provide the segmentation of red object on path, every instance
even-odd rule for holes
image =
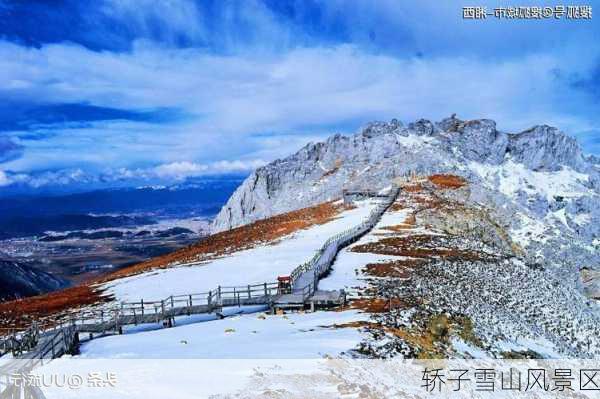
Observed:
[[[278,289],[279,293],[290,293],[291,291],[291,277],[289,276],[279,276],[277,277],[278,285]]]

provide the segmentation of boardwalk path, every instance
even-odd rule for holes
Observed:
[[[44,359],[53,359],[71,351],[78,345],[78,332],[101,333],[111,331],[122,332],[123,326],[151,323],[160,323],[164,326],[171,326],[176,317],[195,314],[215,313],[219,315],[224,307],[233,306],[266,305],[272,308],[284,308],[334,304],[338,304],[345,299],[343,291],[318,291],[318,281],[328,273],[339,251],[365,234],[375,226],[383,214],[394,201],[399,193],[399,188],[394,186],[387,197],[380,202],[364,222],[328,239],[311,260],[295,268],[290,275],[292,283],[291,292],[282,292],[276,283],[266,283],[234,287],[218,287],[207,292],[173,296],[157,301],[144,301],[119,304],[115,306],[73,315],[60,319],[50,321],[52,327],[45,329],[35,323],[26,331],[4,338],[0,343],[4,353],[11,351],[17,358],[29,361],[19,367],[32,368]],[[1,374],[9,372],[6,366],[0,369]]]

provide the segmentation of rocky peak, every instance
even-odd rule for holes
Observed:
[[[397,132],[402,127],[402,123],[395,119],[390,122],[372,122],[366,125],[362,130],[362,136],[367,138],[371,138],[386,134]]]
[[[443,131],[450,132],[456,131],[459,125],[463,123],[463,121],[457,118],[456,119],[456,114],[452,114],[449,118],[445,118],[441,121],[436,123],[436,124],[439,129]]]
[[[467,159],[485,163],[500,164],[503,160],[505,156],[508,143],[508,138],[507,134],[496,131],[496,124],[493,120],[485,119],[466,121],[453,126],[457,133],[450,136],[451,143],[458,146]]]
[[[395,177],[414,172],[419,174],[454,173],[469,177],[479,176],[479,171],[471,168],[470,164],[501,168],[509,161],[518,163],[530,171],[555,171],[567,166],[589,175],[586,184],[593,190],[600,188],[600,174],[594,164],[584,157],[577,142],[556,129],[548,126],[538,126],[518,134],[508,134],[497,130],[494,120],[482,119],[463,121],[453,115],[435,124],[423,118],[405,126],[397,120],[370,123],[357,133],[349,136],[337,134],[320,143],[310,143],[294,154],[258,169],[239,187],[213,222],[213,231],[221,231],[262,218],[312,205],[340,197],[343,189],[349,187],[366,187],[377,190],[388,186]]]
[[[523,163],[528,168],[537,171],[554,171],[558,170],[563,166],[569,166],[576,170],[581,171],[585,169],[589,165],[584,158],[580,146],[574,138],[568,136],[554,127],[543,125],[539,125],[515,135],[510,135],[509,140],[508,151],[515,162]]]
[[[435,126],[431,121],[424,119],[420,119],[416,122],[408,124],[408,130],[413,131],[418,135],[423,136],[430,136],[434,134],[435,130]]]

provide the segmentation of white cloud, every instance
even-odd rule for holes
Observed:
[[[0,170],[0,187],[5,186],[6,186],[12,183],[4,171]]]
[[[160,165],[151,169],[150,173],[155,174],[157,178],[168,179],[182,180],[186,178],[211,174],[223,174],[239,172],[248,172],[266,164],[266,162],[261,160],[242,161],[238,160],[234,161],[221,161],[208,164],[202,164],[186,161],[176,162]]]
[[[252,159],[250,160],[223,160],[205,164],[188,161],[181,161],[163,164],[153,167],[132,169],[128,168],[106,169],[99,173],[86,172],[81,169],[68,169],[35,173],[20,173],[8,175],[0,169],[0,187],[16,183],[27,185],[33,188],[38,188],[46,186],[65,186],[73,184],[109,184],[125,180],[150,182],[161,181],[165,183],[183,181],[188,178],[243,173],[248,173],[266,164],[266,160]]]
[[[215,55],[199,49],[171,49],[139,41],[131,53],[94,52],[75,45],[57,44],[29,49],[0,40],[0,92],[6,100],[29,99],[45,102],[84,102],[95,105],[128,109],[177,108],[191,116],[187,120],[160,125],[138,122],[105,122],[53,131],[51,136],[43,140],[20,139],[19,143],[25,147],[24,157],[3,164],[4,169],[18,173],[45,169],[80,168],[101,170],[107,166],[129,170],[137,165],[159,165],[154,173],[173,176],[204,172],[221,159],[273,159],[293,152],[307,141],[333,133],[327,126],[363,124],[371,120],[398,118],[407,122],[422,117],[436,120],[455,112],[462,118],[496,118],[501,129],[521,130],[539,123],[553,124],[570,132],[598,130],[595,113],[585,95],[556,78],[555,70],[568,67],[570,73],[586,73],[594,66],[592,57],[573,58],[568,49],[536,53],[505,60],[450,56],[423,59],[395,57],[367,52],[350,45],[326,47],[298,48],[279,54],[251,54]],[[273,137],[285,137],[272,146]],[[570,108],[564,104],[578,104]]]

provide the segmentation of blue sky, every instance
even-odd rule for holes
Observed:
[[[597,20],[499,21],[463,21],[461,3],[435,0],[421,2],[341,0],[270,1],[186,0],[0,1],[0,186],[43,190],[50,187],[91,187],[179,182],[189,177],[245,172],[335,132],[351,133],[369,121],[396,118],[407,122],[423,117],[436,121],[453,113],[464,118],[494,118],[502,130],[517,132],[536,124],[551,124],[578,138],[587,153],[600,154],[600,25]],[[508,2],[480,0],[477,5],[498,6]],[[556,5],[560,3],[537,1],[527,5]],[[598,0],[585,2],[600,9]]]

